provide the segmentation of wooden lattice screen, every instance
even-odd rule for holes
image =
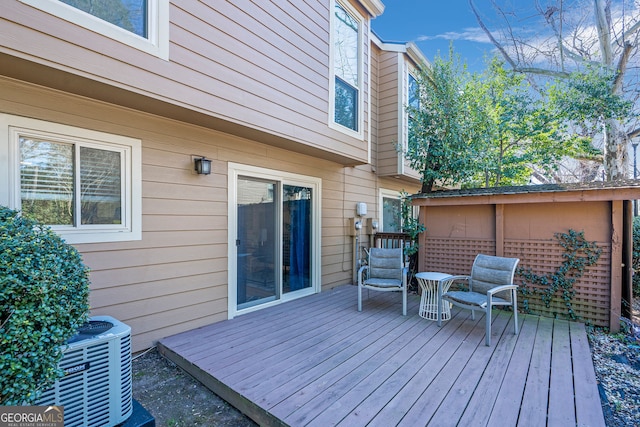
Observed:
[[[602,254],[597,264],[587,269],[584,275],[574,286],[576,295],[572,302],[572,307],[578,317],[595,325],[608,327],[610,301],[609,290],[610,264],[610,245],[598,241],[598,246],[602,248]],[[460,275],[469,274],[475,257],[479,253],[495,255],[495,241],[485,240],[445,239],[427,238],[425,246],[420,253],[424,258],[424,271],[437,271]],[[552,275],[563,262],[563,250],[554,240],[540,241],[526,241],[506,240],[503,256],[520,258],[519,268],[529,269],[539,275]],[[556,297],[548,309],[539,297],[534,295],[528,298],[529,308],[532,312],[552,317],[564,315],[568,312],[561,297]],[[524,277],[516,274],[517,285],[523,285]],[[519,304],[524,311],[522,299]],[[537,286],[529,284],[533,289]]]
[[[468,275],[477,253],[520,258],[519,269],[529,270],[538,276],[553,275],[563,262],[564,250],[554,236],[572,230],[584,233],[585,239],[596,244],[602,251],[597,264],[587,268],[583,275],[574,285],[575,296],[571,301],[571,307],[580,320],[615,331],[619,329],[623,301],[627,299],[625,286],[630,287],[631,270],[623,261],[630,255],[622,252],[630,247],[625,230],[631,214],[627,194],[608,189],[599,189],[595,192],[576,191],[535,193],[528,189],[526,193],[488,194],[458,197],[439,197],[414,199],[414,205],[420,206],[420,219],[427,229],[420,237],[419,271],[432,271]],[[565,316],[569,313],[565,302],[559,294],[549,307],[545,306],[539,295],[529,295],[526,300],[532,312],[548,316]],[[523,284],[524,275],[516,275],[519,286]],[[638,188],[632,188],[628,194],[640,193]]]

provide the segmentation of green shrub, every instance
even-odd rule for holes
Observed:
[[[57,365],[62,356],[62,345],[87,318],[89,284],[88,271],[76,249],[66,243],[50,229],[5,207],[0,207],[0,405],[13,405],[30,404],[62,374]]]
[[[633,246],[632,255],[633,277],[632,281],[633,287],[633,294],[635,298],[640,297],[640,217],[634,217],[633,224]]]

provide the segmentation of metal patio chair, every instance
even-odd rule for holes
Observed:
[[[369,251],[368,264],[360,268],[358,272],[358,311],[362,311],[362,289],[378,291],[398,291],[402,292],[403,313],[406,317],[407,305],[407,278],[408,268],[404,266],[403,248],[371,248]]]
[[[491,341],[492,306],[512,306],[514,314],[514,320],[515,334],[518,334],[517,305],[517,286],[513,282],[516,267],[519,262],[519,258],[509,258],[478,254],[475,259],[469,276],[455,276],[449,279],[456,281],[466,281],[468,285],[468,291],[449,291],[441,295],[439,301],[443,300],[462,308],[472,310],[472,319],[475,319],[475,310],[484,311],[486,318],[485,337],[485,344],[490,347]],[[438,312],[438,325],[441,325],[440,312]],[[438,304],[439,310],[442,304]]]

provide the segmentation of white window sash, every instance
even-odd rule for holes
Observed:
[[[99,224],[51,225],[52,229],[57,232],[70,243],[88,243],[139,240],[142,238],[141,165],[141,141],[137,139],[34,119],[6,114],[0,114],[0,170],[4,169],[5,173],[0,173],[0,203],[16,210],[21,209],[20,155],[19,138],[23,136],[99,149],[119,152],[121,165],[121,224]],[[79,198],[79,173],[77,173],[74,185],[74,196]],[[80,208],[79,199],[76,199],[76,209]],[[74,155],[74,161],[79,161],[79,155]],[[80,213],[78,209],[75,213],[77,219]]]
[[[169,60],[169,0],[148,0],[147,17],[147,38],[143,37],[76,8],[56,0],[19,0],[24,3],[87,29],[101,34],[142,51],[149,53],[165,60]]]
[[[364,18],[349,4],[339,0],[335,0],[331,11],[330,54],[330,64],[329,95],[330,95],[328,124],[330,128],[337,130],[355,138],[362,139],[364,135],[364,113],[363,115],[364,103],[363,95],[364,89],[364,58],[365,54],[364,47]],[[356,130],[351,129],[340,124],[335,121],[336,94],[335,51],[335,34],[336,28],[335,5],[338,5],[358,22],[357,46],[358,50],[358,85],[354,88],[357,90],[356,111]]]

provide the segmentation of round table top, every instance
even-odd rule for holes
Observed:
[[[438,272],[420,272],[415,275],[415,277],[419,279],[430,280],[442,280],[451,276],[450,274]]]

